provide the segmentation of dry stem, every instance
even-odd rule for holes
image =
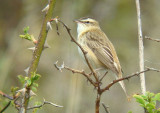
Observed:
[[[142,30],[141,15],[140,8],[140,4],[139,0],[136,0],[136,4],[137,14],[138,28],[138,35],[139,39],[138,37],[139,41],[139,61],[140,71],[143,71],[144,69],[144,50],[143,39]],[[140,75],[141,89],[143,94],[145,94],[146,90],[145,80],[145,76],[144,73],[141,73]]]
[[[45,104],[49,104],[55,107],[63,107],[63,106],[55,104],[51,102],[45,101],[45,99],[41,105],[34,106],[32,107],[28,107],[27,110],[39,108],[43,107]]]

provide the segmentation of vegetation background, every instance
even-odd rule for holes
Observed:
[[[54,23],[53,25],[53,30],[49,32],[47,40],[51,48],[45,50],[42,55],[38,69],[38,73],[42,75],[42,76],[39,82],[39,87],[36,93],[38,96],[32,101],[43,101],[43,98],[54,103],[65,106],[62,108],[56,108],[47,104],[37,112],[42,113],[93,113],[94,111],[96,93],[94,89],[86,80],[83,76],[75,74],[74,75],[70,72],[65,70],[62,72],[56,70],[53,64],[58,60],[60,64],[64,61],[67,66],[82,70],[88,70],[81,57],[79,56],[77,46],[73,43],[71,43],[69,36],[62,26],[59,28],[61,36],[56,35],[56,28]],[[55,6],[54,16],[58,16],[72,29],[72,33],[76,39],[76,25],[72,20],[88,16],[92,17],[99,21],[101,27],[113,43],[115,47],[124,72],[124,76],[138,71],[139,69],[138,41],[136,8],[134,0],[57,0],[56,7]],[[1,90],[9,94],[11,86],[21,86],[16,76],[21,74],[25,75],[24,69],[26,69],[30,64],[32,56],[32,51],[26,49],[34,45],[30,42],[19,38],[19,34],[23,33],[22,29],[26,26],[30,27],[29,33],[38,38],[43,17],[43,13],[40,11],[44,8],[48,1],[46,0],[1,0],[0,3],[0,90]],[[160,38],[159,28],[160,30],[160,0],[146,0],[141,2],[141,6],[143,30],[143,35],[155,38]],[[103,95],[102,100],[109,108],[112,113],[127,113],[130,109],[134,113],[139,113],[144,111],[133,98],[129,103],[118,83]],[[144,40],[145,58],[145,66],[153,67],[160,69],[160,52],[159,54],[160,43]],[[149,72],[146,75],[146,80],[147,90],[156,93],[160,92],[159,85],[160,78],[159,73]],[[125,82],[128,91],[130,95],[137,93],[141,93],[140,86],[139,77],[135,77]],[[115,78],[109,73],[106,78],[106,84]],[[17,112],[13,106],[8,108],[5,113]],[[105,113],[105,112],[102,106],[100,113]],[[4,98],[0,97],[0,103]]]

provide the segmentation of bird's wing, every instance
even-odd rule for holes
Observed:
[[[98,60],[106,66],[106,68],[110,69],[112,71],[116,74],[118,78],[122,78],[121,68],[118,58],[116,54],[116,52],[112,44],[104,33],[99,30],[97,31],[93,31],[87,32],[85,33],[86,41],[87,46],[91,49],[96,56]],[[127,95],[127,94],[124,83],[122,82],[124,81],[121,81],[119,82],[126,95]],[[98,32],[100,33],[97,33]]]
[[[116,59],[114,58],[118,56],[112,56],[114,55],[113,52],[115,53],[115,51],[109,40],[105,34],[100,31],[97,31],[96,34],[95,32],[87,32],[86,35],[87,40],[86,42],[87,46],[91,49],[101,63],[102,63],[108,68],[117,74],[118,74],[118,68],[114,60]],[[101,32],[99,33],[97,33],[97,32]]]

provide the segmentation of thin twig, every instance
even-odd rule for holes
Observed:
[[[85,76],[90,83],[95,87],[97,87],[97,84],[91,79],[89,74],[86,74],[83,70],[81,71],[74,69],[68,67],[64,65],[64,63],[60,66],[61,67],[57,66],[58,61],[57,60],[54,64],[54,65],[58,71],[59,69],[61,72],[63,68],[64,69],[71,71],[73,73],[81,74]]]
[[[95,87],[97,87],[97,84],[91,79],[89,74],[86,74],[83,70],[81,71],[70,68],[65,66],[64,68],[73,72],[74,73],[76,73],[84,75],[91,84]]]
[[[146,66],[145,65],[146,68],[152,70],[153,71],[160,72],[160,70],[153,68]]]
[[[19,99],[19,95],[17,95],[13,96],[13,97],[8,95],[1,91],[0,90],[0,95],[1,95],[6,98],[10,100],[13,100],[15,105],[15,107],[18,111],[19,109],[20,105],[21,106],[17,101]],[[0,113],[1,113],[1,112],[0,111]]]
[[[150,41],[160,42],[160,39],[155,39],[145,36],[145,39],[152,40]]]
[[[106,106],[102,101],[102,105],[104,108],[106,113],[110,113],[111,112],[107,109],[110,107]]]
[[[140,4],[139,0],[136,0],[136,4],[137,14],[138,28],[138,35],[139,39],[138,37],[139,41],[139,61],[140,71],[143,71],[144,69],[144,50],[143,39],[142,30],[141,15],[140,8]],[[140,74],[141,89],[143,94],[147,93],[146,92],[145,78],[145,74],[143,73]]]
[[[108,72],[107,70],[100,80],[101,81],[102,81],[104,77],[108,74]]]
[[[5,107],[0,111],[0,113],[3,113],[9,106],[11,102],[10,100]]]
[[[114,80],[104,88],[100,91],[103,92],[107,90],[109,90],[110,87],[116,83],[123,80],[127,80],[135,76],[140,76],[140,74],[150,71],[153,71],[160,72],[160,70],[153,68],[146,67],[148,68],[143,71],[138,72],[127,76],[116,80]]]
[[[20,110],[20,106],[21,106],[19,102],[18,104],[18,99],[21,97],[16,97],[14,101],[15,107],[18,111]]]
[[[45,104],[49,104],[56,107],[63,107],[63,106],[55,104],[51,102],[45,101],[45,99],[41,105],[34,106],[32,107],[28,107],[27,110],[38,108],[40,108],[44,106]]]
[[[13,100],[14,98],[13,97],[8,95],[1,91],[0,90],[0,95],[2,95],[4,97],[10,99],[8,100]]]

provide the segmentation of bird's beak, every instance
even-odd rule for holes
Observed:
[[[73,22],[78,23],[81,21],[79,20],[73,20]]]

